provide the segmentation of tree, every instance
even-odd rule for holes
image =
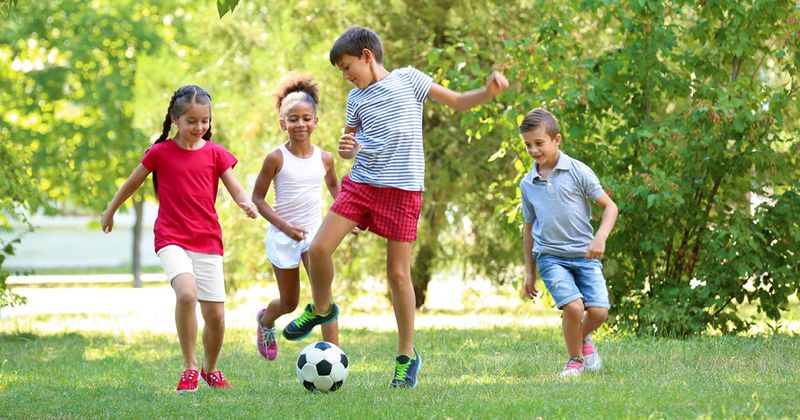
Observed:
[[[707,3],[644,1],[630,3],[589,1],[535,26],[531,33],[508,41],[513,74],[539,96],[522,102],[523,110],[544,103],[560,117],[566,133],[565,149],[593,167],[620,207],[620,220],[609,243],[605,269],[616,313],[615,325],[641,333],[678,336],[700,333],[709,328],[725,332],[744,331],[751,322],[737,309],[740,304],[751,303],[773,320],[779,319],[789,296],[798,292],[800,225],[796,128],[798,80],[798,13],[792,2],[724,1]],[[766,202],[755,207],[748,198],[755,194],[766,197]]]
[[[20,161],[37,188],[33,193],[39,205],[68,201],[79,208],[102,209],[131,169],[130,162],[136,162],[149,144],[148,135],[134,126],[133,104],[136,93],[134,82],[138,58],[158,51],[165,44],[157,28],[163,27],[159,10],[150,4],[130,1],[112,2],[101,7],[88,7],[80,2],[64,1],[20,3],[0,38],[0,48],[10,60],[2,64],[5,75],[0,82],[0,113],[6,116],[4,129],[16,145],[15,156],[25,151],[30,159]],[[135,284],[139,286],[140,260],[138,255],[144,194],[140,192],[132,198],[137,222],[134,231],[134,264]]]

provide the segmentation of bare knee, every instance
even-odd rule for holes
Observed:
[[[600,307],[591,307],[586,309],[589,317],[593,320],[597,322],[602,323],[606,322],[608,318],[608,309]]]
[[[196,290],[185,288],[187,289],[176,289],[176,304],[182,306],[191,305],[195,305],[197,301]]]
[[[584,313],[584,307],[583,303],[581,299],[577,299],[565,304],[562,308],[565,317],[576,318],[582,318]]]
[[[220,307],[220,308],[213,307],[209,308],[207,307],[202,311],[204,322],[208,325],[219,326],[224,325],[225,319],[224,308]]]
[[[313,241],[309,248],[308,253],[310,259],[315,260],[330,258],[333,252],[319,242]]]

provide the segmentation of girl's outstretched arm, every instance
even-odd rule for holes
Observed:
[[[102,230],[107,233],[112,231],[114,222],[113,218],[115,213],[122,204],[134,193],[135,193],[147,177],[151,172],[140,163],[138,165],[120,188],[106,208],[100,215]]]
[[[258,214],[256,206],[253,203],[248,196],[246,192],[237,179],[232,168],[229,168],[220,176],[226,188],[236,203],[245,213],[249,217],[255,219]]]

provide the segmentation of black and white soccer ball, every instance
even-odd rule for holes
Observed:
[[[348,375],[348,359],[344,352],[337,346],[329,342],[321,341],[308,345],[301,351],[296,364],[296,373],[299,381],[308,391],[332,392],[341,387]]]

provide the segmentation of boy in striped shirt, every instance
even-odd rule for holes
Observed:
[[[429,97],[458,111],[466,111],[493,98],[509,85],[506,78],[498,72],[492,72],[484,88],[462,93],[455,92],[433,82],[431,77],[412,67],[406,67],[389,72],[383,65],[383,50],[380,38],[368,28],[352,26],[342,34],[331,49],[330,60],[355,87],[348,95],[345,133],[339,140],[339,155],[346,159],[356,158],[350,175],[343,178],[341,189],[310,247],[310,277],[314,304],[284,329],[283,336],[290,340],[298,340],[308,335],[314,326],[331,322],[338,317],[339,308],[333,301],[331,286],[334,274],[332,254],[344,237],[356,227],[369,230],[387,239],[387,272],[398,329],[398,344],[392,388],[413,388],[417,386],[417,374],[423,362],[413,345],[415,310],[415,296],[411,278],[412,244],[416,239],[424,185],[424,159],[422,129],[423,102]]]

